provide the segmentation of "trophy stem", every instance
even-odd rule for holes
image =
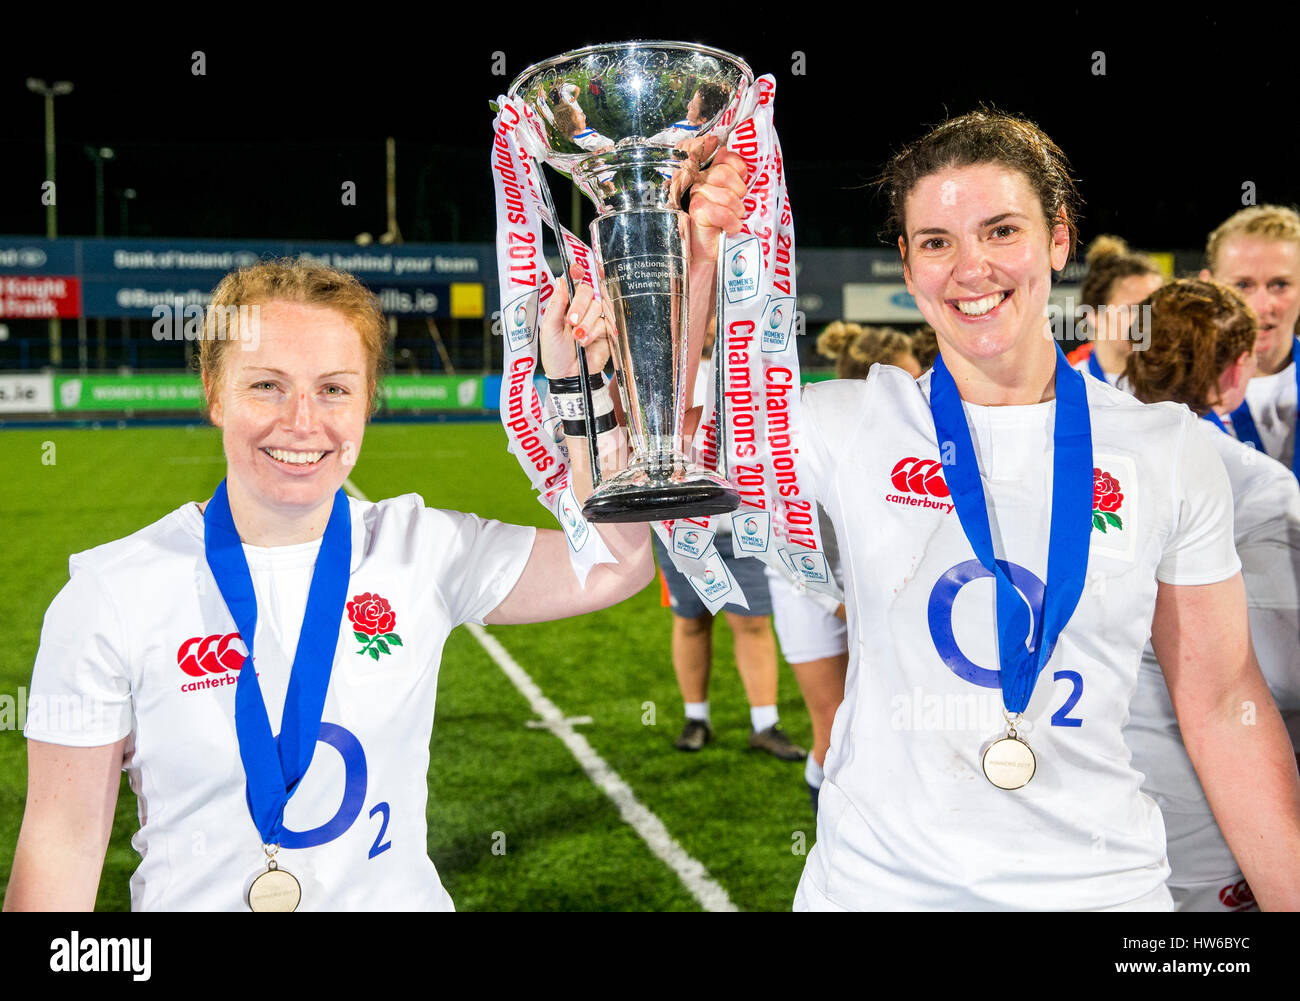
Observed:
[[[687,368],[688,294],[687,274],[689,265],[688,216],[675,209],[650,209],[602,214],[591,226],[604,300],[616,328],[617,348],[627,396],[629,429],[634,460],[651,452],[683,453],[683,424],[689,387],[684,385]]]
[[[617,349],[623,375],[632,451],[630,467],[610,479],[591,495],[584,507],[584,516],[593,521],[641,521],[727,513],[739,505],[739,494],[722,476],[689,460],[684,453],[684,418],[692,386],[687,385],[689,324],[688,313],[689,230],[687,213],[673,209],[641,209],[602,214],[591,227],[605,303],[615,324]]]

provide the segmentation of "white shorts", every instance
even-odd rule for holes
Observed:
[[[788,662],[797,664],[847,653],[847,627],[845,622],[796,590],[790,580],[768,568],[768,576],[774,625],[781,652]]]

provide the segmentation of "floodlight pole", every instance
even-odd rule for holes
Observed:
[[[26,85],[29,90],[43,96],[45,101],[46,182],[50,187],[42,191],[47,210],[47,238],[53,240],[57,238],[57,187],[55,183],[55,151],[54,98],[71,93],[74,85],[66,81],[56,81],[51,87],[42,80],[28,77]],[[61,366],[61,327],[59,317],[50,317],[49,335],[50,345],[50,364],[55,367]]]

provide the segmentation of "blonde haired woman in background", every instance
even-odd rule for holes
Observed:
[[[1300,375],[1296,357],[1297,323],[1300,318],[1300,215],[1292,208],[1270,205],[1248,207],[1234,214],[1209,235],[1206,248],[1207,268],[1200,274],[1203,279],[1214,278],[1234,288],[1254,311],[1260,324],[1255,349],[1258,367],[1248,386],[1244,402],[1231,413],[1232,434],[1295,470],[1297,400]]]

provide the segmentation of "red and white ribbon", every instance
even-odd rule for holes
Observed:
[[[542,249],[544,202],[539,189],[541,168],[522,145],[521,135],[528,113],[502,97],[498,99],[499,112],[493,124],[492,169],[496,194],[498,267],[504,361],[499,406],[510,449],[539,493],[539,501],[554,515],[568,538],[572,565],[579,582],[584,583],[592,566],[616,562],[599,534],[583,517],[570,482],[570,466],[561,421],[548,397],[544,407],[533,383],[539,356],[540,321],[543,307],[555,289]],[[584,266],[583,282],[591,283],[591,252],[568,231],[562,231],[572,259]]]
[[[712,363],[722,366],[725,458],[729,477],[740,493],[741,506],[727,517],[731,522],[734,555],[757,558],[789,576],[797,586],[821,595],[829,608],[843,600],[822,549],[815,502],[798,466],[798,423],[800,380],[797,346],[797,296],[793,221],[786,186],[782,153],[773,122],[775,81],[770,75],[756,80],[757,104],[752,117],[740,122],[732,132],[727,146],[745,160],[751,182],[745,200],[746,218],[739,234],[726,239],[720,275],[724,327]],[[715,382],[710,379],[701,426],[694,439],[694,452],[699,461],[713,464],[720,450]]]
[[[752,180],[745,200],[746,218],[739,234],[725,239],[721,275],[725,330],[713,362],[723,366],[724,426],[727,473],[741,495],[741,507],[729,515],[653,523],[652,527],[711,613],[730,603],[749,607],[742,590],[720,557],[713,539],[724,517],[731,522],[734,555],[757,558],[776,568],[830,607],[843,600],[822,550],[815,500],[799,472],[798,425],[800,380],[797,348],[794,234],[780,147],[773,123],[774,77],[762,76],[741,104],[743,119],[731,132],[727,146],[745,160]],[[538,187],[540,169],[521,142],[532,112],[501,97],[494,127],[493,167],[497,196],[497,243],[505,356],[501,398],[502,420],[517,458],[569,537],[575,571],[582,581],[593,564],[614,561],[599,536],[582,517],[568,483],[568,455],[553,407],[543,407],[533,388],[540,309],[554,289],[541,252],[543,220],[561,235],[571,258],[585,270],[581,280],[592,285],[592,251],[549,215]],[[710,380],[702,421],[690,448],[695,459],[716,468],[719,450],[715,381]]]

